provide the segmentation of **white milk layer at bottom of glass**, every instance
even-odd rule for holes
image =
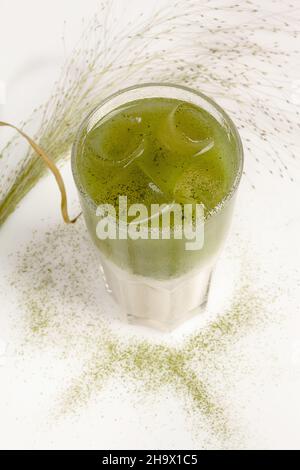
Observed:
[[[207,265],[177,278],[169,280],[158,280],[130,273],[122,269],[106,258],[101,255],[101,269],[107,290],[110,292],[121,308],[129,323],[139,324],[156,328],[165,331],[171,330],[191,317],[199,313],[199,307],[204,307],[206,303],[210,284],[211,276],[213,268],[213,264]]]

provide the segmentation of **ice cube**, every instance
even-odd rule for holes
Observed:
[[[154,184],[162,192],[167,196],[169,200],[173,199],[173,192],[175,183],[185,167],[184,160],[173,155],[171,153],[167,148],[163,147],[157,139],[154,138],[150,139],[145,139],[145,145],[143,154],[135,160],[135,163]]]
[[[114,115],[110,119],[106,119],[88,133],[85,144],[88,149],[96,158],[100,159],[109,164],[112,164],[120,166],[126,166],[129,164],[143,152],[143,135],[141,125],[141,119],[137,118],[133,119],[120,113]],[[99,126],[101,126],[101,131],[100,133]]]
[[[161,142],[164,145],[173,152],[181,154],[184,157],[198,156],[211,149],[214,145],[213,132],[205,116],[205,111],[195,108],[191,105],[187,105],[186,103],[181,103],[175,106],[167,116],[165,121],[160,128],[158,134],[158,138]]]
[[[174,196],[176,201],[183,203],[200,203],[204,204],[206,212],[210,211],[218,205],[222,200],[226,192],[226,181],[224,169],[218,158],[212,158],[211,152],[216,150],[210,150],[203,158],[194,160],[194,163],[186,170],[182,174],[177,181],[174,190]]]

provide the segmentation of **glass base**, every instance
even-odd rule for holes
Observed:
[[[125,314],[126,322],[150,327],[164,331],[168,331],[172,330],[195,315],[199,314],[199,307],[204,308],[207,301],[211,278],[212,270],[212,266],[200,270],[172,280],[167,280],[161,281],[132,274],[118,267],[110,261],[102,259],[101,266],[106,287],[109,293],[111,293]]]

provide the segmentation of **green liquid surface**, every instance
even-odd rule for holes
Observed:
[[[228,130],[206,111],[192,104],[174,99],[160,98],[147,98],[128,103],[116,109],[103,118],[87,133],[78,162],[78,172],[82,187],[95,204],[112,203],[117,210],[119,195],[127,195],[128,204],[142,203],[148,206],[153,203],[203,203],[206,215],[214,210],[230,190],[235,173],[236,165],[234,158],[236,152],[235,141]]]

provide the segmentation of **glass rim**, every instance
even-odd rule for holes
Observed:
[[[232,131],[237,145],[238,167],[233,182],[229,191],[207,216],[206,219],[208,219],[219,213],[232,198],[236,192],[242,176],[244,163],[244,153],[241,138],[236,126],[226,111],[211,98],[199,91],[184,85],[179,85],[174,83],[156,82],[147,82],[124,88],[111,94],[105,98],[87,114],[81,123],[76,133],[71,152],[71,165],[73,177],[77,189],[84,197],[88,198],[90,204],[96,208],[97,206],[82,185],[78,173],[76,166],[77,148],[83,131],[87,126],[93,116],[100,108],[113,99],[119,96],[127,93],[131,91],[146,88],[162,87],[182,90],[199,97],[205,101],[215,109],[221,115]]]

